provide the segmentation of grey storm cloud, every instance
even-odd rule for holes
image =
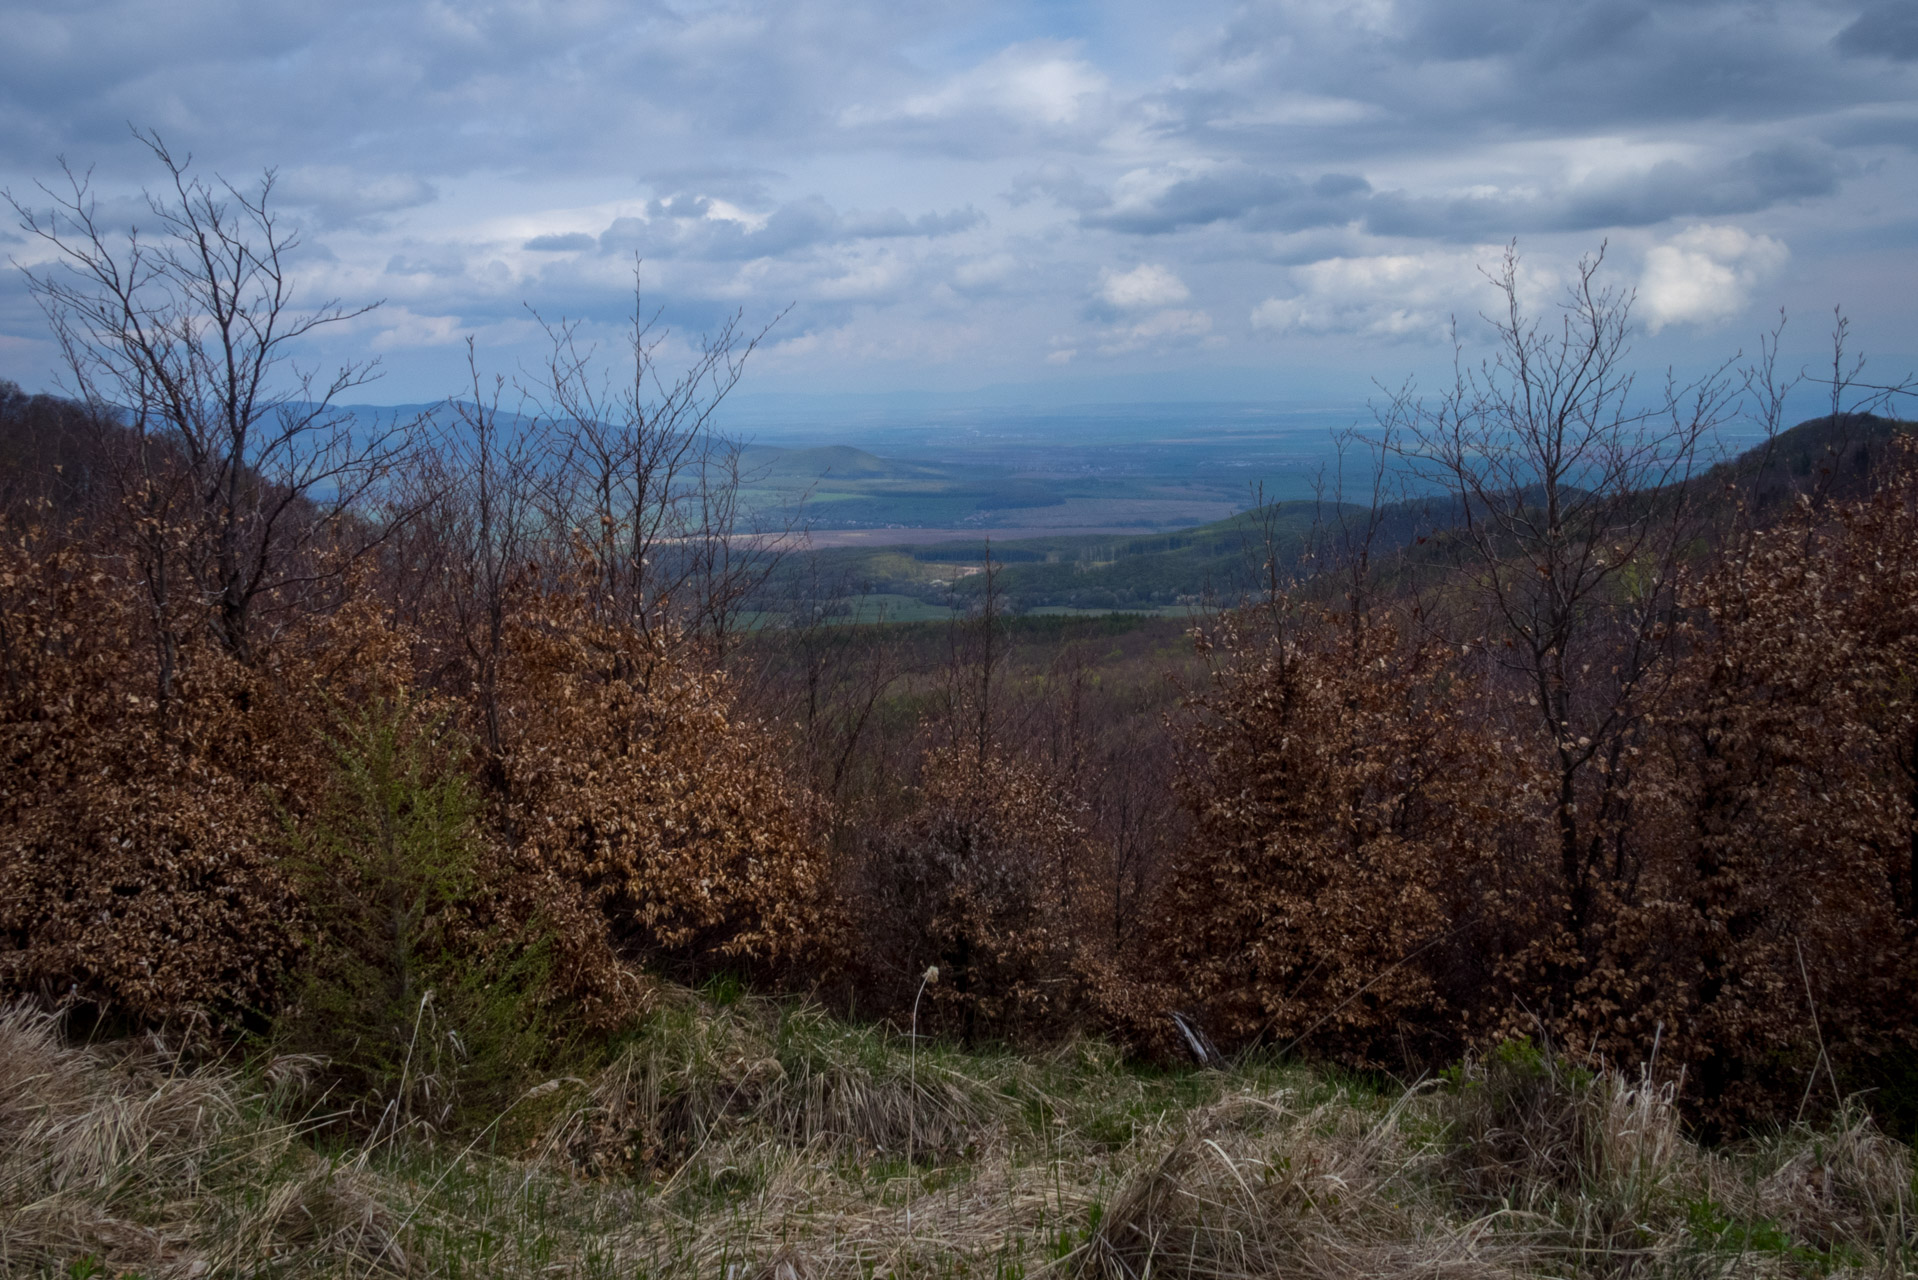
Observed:
[[[1837,38],[1837,47],[1847,54],[1907,61],[1918,59],[1918,7],[1909,0],[1888,0],[1870,7],[1844,29]]]
[[[1157,234],[1224,221],[1240,221],[1250,229],[1296,231],[1349,222],[1361,217],[1372,185],[1359,175],[1328,173],[1311,180],[1288,174],[1263,173],[1244,165],[1225,171],[1178,179],[1149,201],[1117,205],[1109,198],[1080,212],[1081,225],[1137,234]]]
[[[1087,302],[1089,282],[1151,267],[1191,296],[1127,323],[1169,336],[1207,316],[1203,350],[1248,363],[1265,360],[1272,333],[1306,334],[1330,322],[1309,289],[1377,288],[1380,309],[1419,280],[1431,309],[1477,247],[1522,235],[1538,252],[1571,256],[1612,235],[1622,270],[1708,223],[1671,262],[1701,263],[1720,246],[1756,242],[1809,295],[1828,279],[1869,280],[1881,310],[1918,334],[1909,273],[1918,192],[1918,2],[1902,0],[1199,0],[1039,6],[1017,0],[481,0],[342,0],[325,7],[284,0],[0,0],[0,185],[29,194],[63,156],[93,172],[105,215],[123,221],[156,173],[128,126],[151,128],[241,186],[276,167],[283,206],[303,230],[316,295],[384,293],[379,352],[454,340],[466,325],[512,343],[522,301],[611,324],[631,305],[631,257],[672,315],[791,312],[780,331],[815,369],[962,367],[1014,380],[1050,352],[1085,368],[1115,320]],[[23,362],[47,358],[43,326],[12,276],[0,285],[0,375],[39,381]]]
[[[278,172],[274,189],[281,198],[325,225],[345,225],[431,203],[440,195],[435,185],[417,175],[400,173],[368,173],[340,165],[326,166],[302,166]]]
[[[1723,161],[1700,164],[1665,161],[1638,172],[1599,181],[1588,181],[1537,197],[1417,197],[1394,191],[1368,201],[1363,217],[1374,233],[1476,240],[1527,232],[1558,232],[1646,226],[1672,219],[1757,213],[1782,203],[1832,194],[1837,188],[1843,164],[1832,150],[1815,144],[1786,143]]]
[[[468,273],[469,265],[466,255],[451,247],[420,249],[393,255],[383,267],[386,274],[399,276],[423,276],[452,281],[461,279]]]
[[[586,233],[541,234],[523,242],[522,248],[529,251],[564,252],[591,250],[599,244],[597,237]]]
[[[892,208],[875,215],[841,214],[819,197],[808,197],[778,206],[758,227],[734,218],[714,216],[714,201],[703,195],[679,194],[649,202],[646,217],[617,218],[596,242],[605,250],[637,251],[647,256],[725,261],[782,256],[819,246],[877,239],[951,236],[985,224],[985,215],[970,206],[942,213],[927,213],[913,219]],[[528,243],[528,248],[557,248],[562,246]]]
[[[722,199],[744,209],[768,209],[778,204],[774,188],[788,176],[773,169],[701,165],[645,172],[640,175],[641,182],[651,190],[675,192],[696,191],[707,197]]]
[[[402,155],[450,174],[504,165],[554,173],[582,164],[616,165],[642,154],[649,168],[710,164],[714,137],[800,139],[819,132],[838,106],[860,96],[885,95],[900,78],[891,49],[924,25],[925,3],[882,4],[875,0],[793,0],[780,4],[592,0],[556,5],[487,0],[451,6],[424,0],[344,0],[321,8],[282,0],[179,0],[158,8],[142,0],[106,0],[80,7],[16,0],[0,7],[0,158],[41,163],[48,152],[78,148],[129,157],[127,121],[193,140],[203,154],[271,163],[365,163]]]
[[[1259,125],[1261,102],[1283,91],[1317,93],[1375,108],[1369,117],[1338,130],[1317,130],[1331,143],[1387,151],[1495,128],[1506,136],[1542,136],[1569,129],[1587,133],[1675,121],[1766,122],[1855,103],[1908,96],[1910,86],[1860,78],[1833,49],[1834,13],[1828,4],[1782,0],[1576,0],[1542,6],[1530,0],[1403,0],[1375,5],[1255,0],[1239,9],[1215,48],[1161,102],[1167,125],[1219,145],[1267,143],[1275,132]],[[1910,0],[1894,0],[1866,12],[1838,42],[1850,52],[1854,30],[1888,46],[1909,47]]]
[[[1646,226],[1675,218],[1755,213],[1785,202],[1832,194],[1837,188],[1845,163],[1834,149],[1816,142],[1784,142],[1740,156],[1695,164],[1668,160],[1638,171],[1526,195],[1432,196],[1397,190],[1375,191],[1368,180],[1356,174],[1326,173],[1313,178],[1260,171],[1243,164],[1168,182],[1149,199],[1124,201],[1089,186],[1075,174],[1026,175],[1017,186],[1023,194],[1045,194],[1078,211],[1080,225],[1144,236],[1230,221],[1252,231],[1295,232],[1354,223],[1375,234],[1460,240],[1497,238],[1515,233]]]

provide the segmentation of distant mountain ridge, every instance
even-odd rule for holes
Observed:
[[[850,445],[809,446],[792,448],[754,444],[743,449],[742,462],[750,473],[771,478],[818,479],[828,477],[878,479],[910,479],[939,477],[942,471],[938,468],[879,456]]]

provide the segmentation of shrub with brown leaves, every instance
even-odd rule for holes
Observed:
[[[279,760],[258,713],[247,709],[257,678],[197,635],[180,647],[168,705],[153,697],[152,635],[134,597],[81,544],[60,545],[42,531],[15,529],[0,548],[0,845],[0,985],[62,1004],[82,1004],[143,1024],[197,1016],[231,1017],[269,1005],[294,954],[298,898],[271,851],[276,825],[263,785]]]
[[[1484,873],[1494,826],[1492,751],[1468,716],[1464,675],[1439,646],[1404,640],[1390,620],[1356,614],[1336,616],[1280,600],[1230,617],[1201,641],[1216,660],[1210,687],[1194,697],[1189,743],[1197,755],[1182,784],[1196,823],[1166,891],[1163,944],[1184,999],[1204,1010],[1208,1028],[1224,1043],[1303,1041],[1356,1066],[1376,1066],[1445,1035],[1459,1017],[1439,983],[1437,957],[1459,924],[1461,891]]]
[[[1863,1080],[1882,1075],[1888,1059],[1913,1052],[1910,1012],[1917,1000],[1918,916],[1913,895],[1918,856],[1918,449],[1906,440],[1873,496],[1822,511],[1807,503],[1791,518],[1753,534],[1696,586],[1697,631],[1681,694],[1662,739],[1675,776],[1669,854],[1636,910],[1643,935],[1659,939],[1634,957],[1657,983],[1672,1052],[1691,1065],[1695,1086],[1722,1119],[1740,1119],[1803,1104],[1808,1078],[1849,1066]],[[1829,1103],[1833,1081],[1821,1081],[1816,1096]]]
[[[1079,804],[1035,760],[962,744],[931,749],[923,758],[916,810],[878,838],[863,860],[859,923],[868,963],[911,978],[902,989],[907,999],[926,968],[937,965],[939,978],[929,991],[929,1009],[940,1009],[968,1040],[1044,1033],[1068,1026],[1087,996],[1084,893],[1090,846]]]
[[[1496,632],[1459,649],[1406,638],[1379,614],[1323,613],[1281,602],[1237,612],[1203,640],[1216,659],[1212,686],[1196,698],[1184,792],[1196,822],[1162,902],[1170,980],[1223,1041],[1292,1044],[1355,1066],[1429,1065],[1464,1048],[1529,1035],[1588,1063],[1656,1061],[1696,1119],[1723,1128],[1834,1105],[1850,1087],[1908,1085],[1914,1053],[1911,1011],[1918,1006],[1918,682],[1918,446],[1903,445],[1870,498],[1846,504],[1805,502],[1794,517],[1733,534],[1710,564],[1688,566],[1676,585],[1667,654],[1647,663],[1612,752],[1591,757],[1591,784],[1563,800],[1552,769],[1563,744],[1530,731],[1537,704],[1492,660]],[[1568,868],[1558,809],[1571,802],[1588,828]]]
[[[838,940],[827,896],[826,863],[805,794],[787,783],[775,766],[769,739],[733,716],[724,678],[695,668],[665,646],[659,635],[590,620],[574,595],[544,593],[530,597],[509,626],[500,682],[502,752],[492,765],[488,820],[500,833],[509,864],[507,888],[557,926],[583,1001],[610,1016],[619,1008],[617,965],[630,960],[768,972],[829,953]]]
[[[579,597],[560,588],[522,595],[508,619],[492,688],[446,675],[443,643],[426,627],[395,624],[363,586],[330,613],[298,615],[244,665],[215,642],[206,626],[176,625],[165,706],[153,696],[155,639],[138,584],[95,566],[114,562],[87,545],[18,530],[0,553],[0,692],[7,767],[0,783],[0,928],[8,941],[0,983],[60,1004],[85,1003],[138,1024],[199,1012],[223,1019],[272,1009],[296,958],[305,914],[300,893],[329,895],[328,878],[290,876],[285,860],[325,813],[333,756],[327,732],[336,715],[388,699],[416,699],[422,714],[478,723],[491,709],[502,723],[500,751],[465,756],[480,802],[479,857],[456,905],[482,932],[516,948],[537,940],[553,949],[550,1000],[568,1001],[589,1024],[610,1025],[641,1007],[644,963],[771,971],[829,952],[837,938],[807,796],[786,784],[757,729],[732,717],[725,681],[635,627],[593,621]]]

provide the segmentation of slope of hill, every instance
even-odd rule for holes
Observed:
[[[155,1043],[63,1044],[49,1020],[19,1007],[0,1012],[0,1169],[9,1273],[50,1277],[263,1274],[287,1277],[767,1277],[1130,1277],[1727,1275],[1909,1275],[1911,1152],[1852,1111],[1730,1150],[1709,1151],[1684,1132],[1671,1091],[1622,1068],[1592,1078],[1521,1044],[1461,1065],[1440,1088],[1367,1081],[1259,1055],[1206,1070],[1133,1067],[1097,1040],[1043,1055],[961,1051],[884,1028],[839,1022],[806,1005],[752,999],[721,1005],[686,991],[666,1000],[613,1061],[547,1082],[470,1144],[422,1125],[352,1143],[308,1138],[329,1119],[304,1097],[299,1063],[278,1058],[260,1076],[225,1066],[189,1072]]]
[[[1807,420],[1746,451],[1711,468],[1703,478],[1714,491],[1730,482],[1765,506],[1791,494],[1808,489],[1839,500],[1859,497],[1867,490],[1870,475],[1884,460],[1895,436],[1918,430],[1918,423],[1867,414],[1842,414]]]

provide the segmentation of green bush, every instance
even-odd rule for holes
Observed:
[[[310,814],[286,820],[291,859],[311,923],[305,978],[277,1022],[279,1049],[314,1055],[359,1122],[379,1127],[412,1123],[459,1127],[509,1107],[534,1070],[552,1053],[540,996],[549,969],[548,950],[537,938],[512,937],[474,922],[485,852],[476,800],[460,744],[439,720],[423,714],[402,697],[335,714],[330,776]]]

